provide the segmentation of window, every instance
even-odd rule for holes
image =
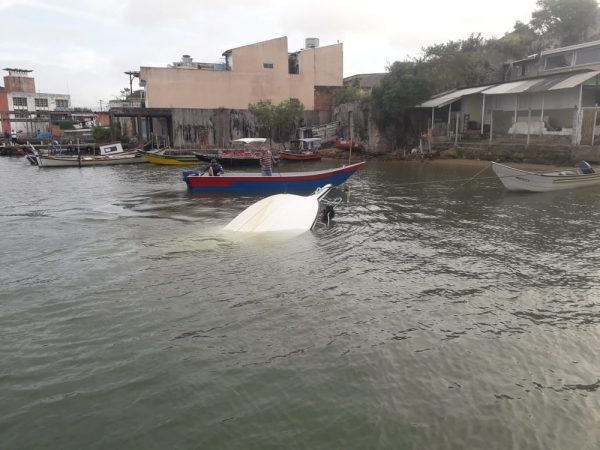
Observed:
[[[35,100],[35,104],[36,108],[47,108],[48,106],[48,99],[46,98],[36,98]]]
[[[273,69],[274,67],[273,63],[263,63],[263,68]]]
[[[13,105],[15,109],[20,109],[27,108],[27,98],[23,97],[14,97],[13,100]]]
[[[59,108],[67,108],[69,107],[69,103],[68,100],[60,99],[56,99],[56,107]]]
[[[555,55],[547,56],[545,62],[545,69],[547,70],[565,67],[568,67],[572,65],[573,53],[569,52],[567,53],[559,54]]]
[[[582,49],[576,51],[576,57],[575,64],[578,65],[594,63],[600,62],[600,47],[594,47],[592,48]]]

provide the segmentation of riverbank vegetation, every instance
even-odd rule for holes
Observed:
[[[464,40],[450,41],[423,48],[421,56],[390,64],[387,69],[388,73],[372,90],[368,103],[373,118],[381,133],[396,147],[411,145],[418,141],[417,130],[407,113],[412,108],[438,93],[467,86],[481,85],[503,81],[504,62],[517,60],[545,49],[569,45],[600,38],[599,9],[596,0],[539,0],[529,23],[516,22],[513,29],[500,38],[485,38],[480,34],[472,34]]]

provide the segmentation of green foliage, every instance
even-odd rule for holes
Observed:
[[[94,127],[92,131],[92,138],[98,142],[102,142],[109,141],[111,138],[111,132],[110,128],[102,127]]]
[[[485,56],[485,50],[487,43],[481,36],[473,34],[465,40],[452,41],[442,44],[433,45],[424,49],[424,56],[422,61],[426,67],[427,76],[439,92],[468,85],[476,85],[490,81],[494,74],[494,70]]]
[[[369,94],[365,90],[361,88],[357,85],[348,85],[335,90],[332,96],[333,104],[334,106],[338,106],[342,104],[359,102],[367,98],[368,98]]]
[[[490,44],[494,45],[500,53],[506,56],[506,59],[512,60],[516,60],[524,58],[528,55],[535,52],[535,44],[538,37],[533,29],[530,25],[517,21],[512,32],[506,34],[501,38],[494,42],[493,40]]]
[[[250,104],[248,110],[255,116],[258,123],[266,129],[271,139],[275,137],[273,132],[277,131],[277,136],[281,141],[281,138],[286,139],[295,128],[300,120],[304,109],[303,104],[297,99],[291,99],[282,102],[274,106],[270,100],[262,100],[254,104]]]
[[[409,109],[429,98],[433,94],[434,85],[428,73],[427,65],[420,61],[394,62],[388,69],[389,72],[371,92],[371,108],[375,122],[380,129],[384,131],[398,144],[404,144],[411,140],[414,135],[408,114]]]
[[[271,140],[275,121],[274,119],[275,115],[275,108],[270,100],[262,100],[254,104],[250,104],[248,109],[255,117],[257,121],[261,126],[265,128],[268,135]]]
[[[588,36],[589,31],[596,22],[598,11],[598,6],[596,0],[538,0],[537,4],[540,9],[532,13],[530,24],[533,30],[542,35],[547,34],[557,39],[561,45],[569,45],[579,43],[585,40]]]

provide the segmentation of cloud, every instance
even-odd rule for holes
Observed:
[[[0,0],[3,37],[0,41],[0,67],[34,68],[37,86],[46,91],[64,91],[67,79],[74,106],[97,105],[97,99],[110,99],[128,85],[128,78],[123,72],[145,66],[163,66],[180,59],[182,54],[189,54],[197,61],[218,62],[224,50],[287,35],[290,52],[303,48],[305,37],[318,37],[324,46],[340,42],[344,44],[344,75],[384,71],[388,63],[418,55],[423,47],[453,39],[464,39],[474,32],[488,37],[510,31],[516,19],[527,22],[536,6],[536,0],[505,0],[501,2],[485,2],[484,8],[479,0],[430,0],[427,4],[380,0],[360,4],[338,0],[306,0],[301,3],[292,3],[273,0],[229,0],[225,1],[185,0],[154,1],[142,0],[104,0],[100,1],[72,0]],[[22,32],[22,23],[27,23],[27,32]]]

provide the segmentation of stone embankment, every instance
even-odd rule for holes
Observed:
[[[410,160],[426,158],[430,159],[463,160],[475,160],[505,162],[560,166],[565,165],[570,166],[579,161],[584,160],[594,165],[600,164],[600,147],[550,144],[516,144],[504,143],[500,144],[474,143],[460,143],[455,146],[451,144],[435,144],[430,152],[426,150],[422,153],[416,150],[395,150],[387,152],[353,151],[352,159],[363,158],[374,158],[392,160]],[[321,149],[324,157],[341,159],[348,158],[348,151],[334,148]]]

